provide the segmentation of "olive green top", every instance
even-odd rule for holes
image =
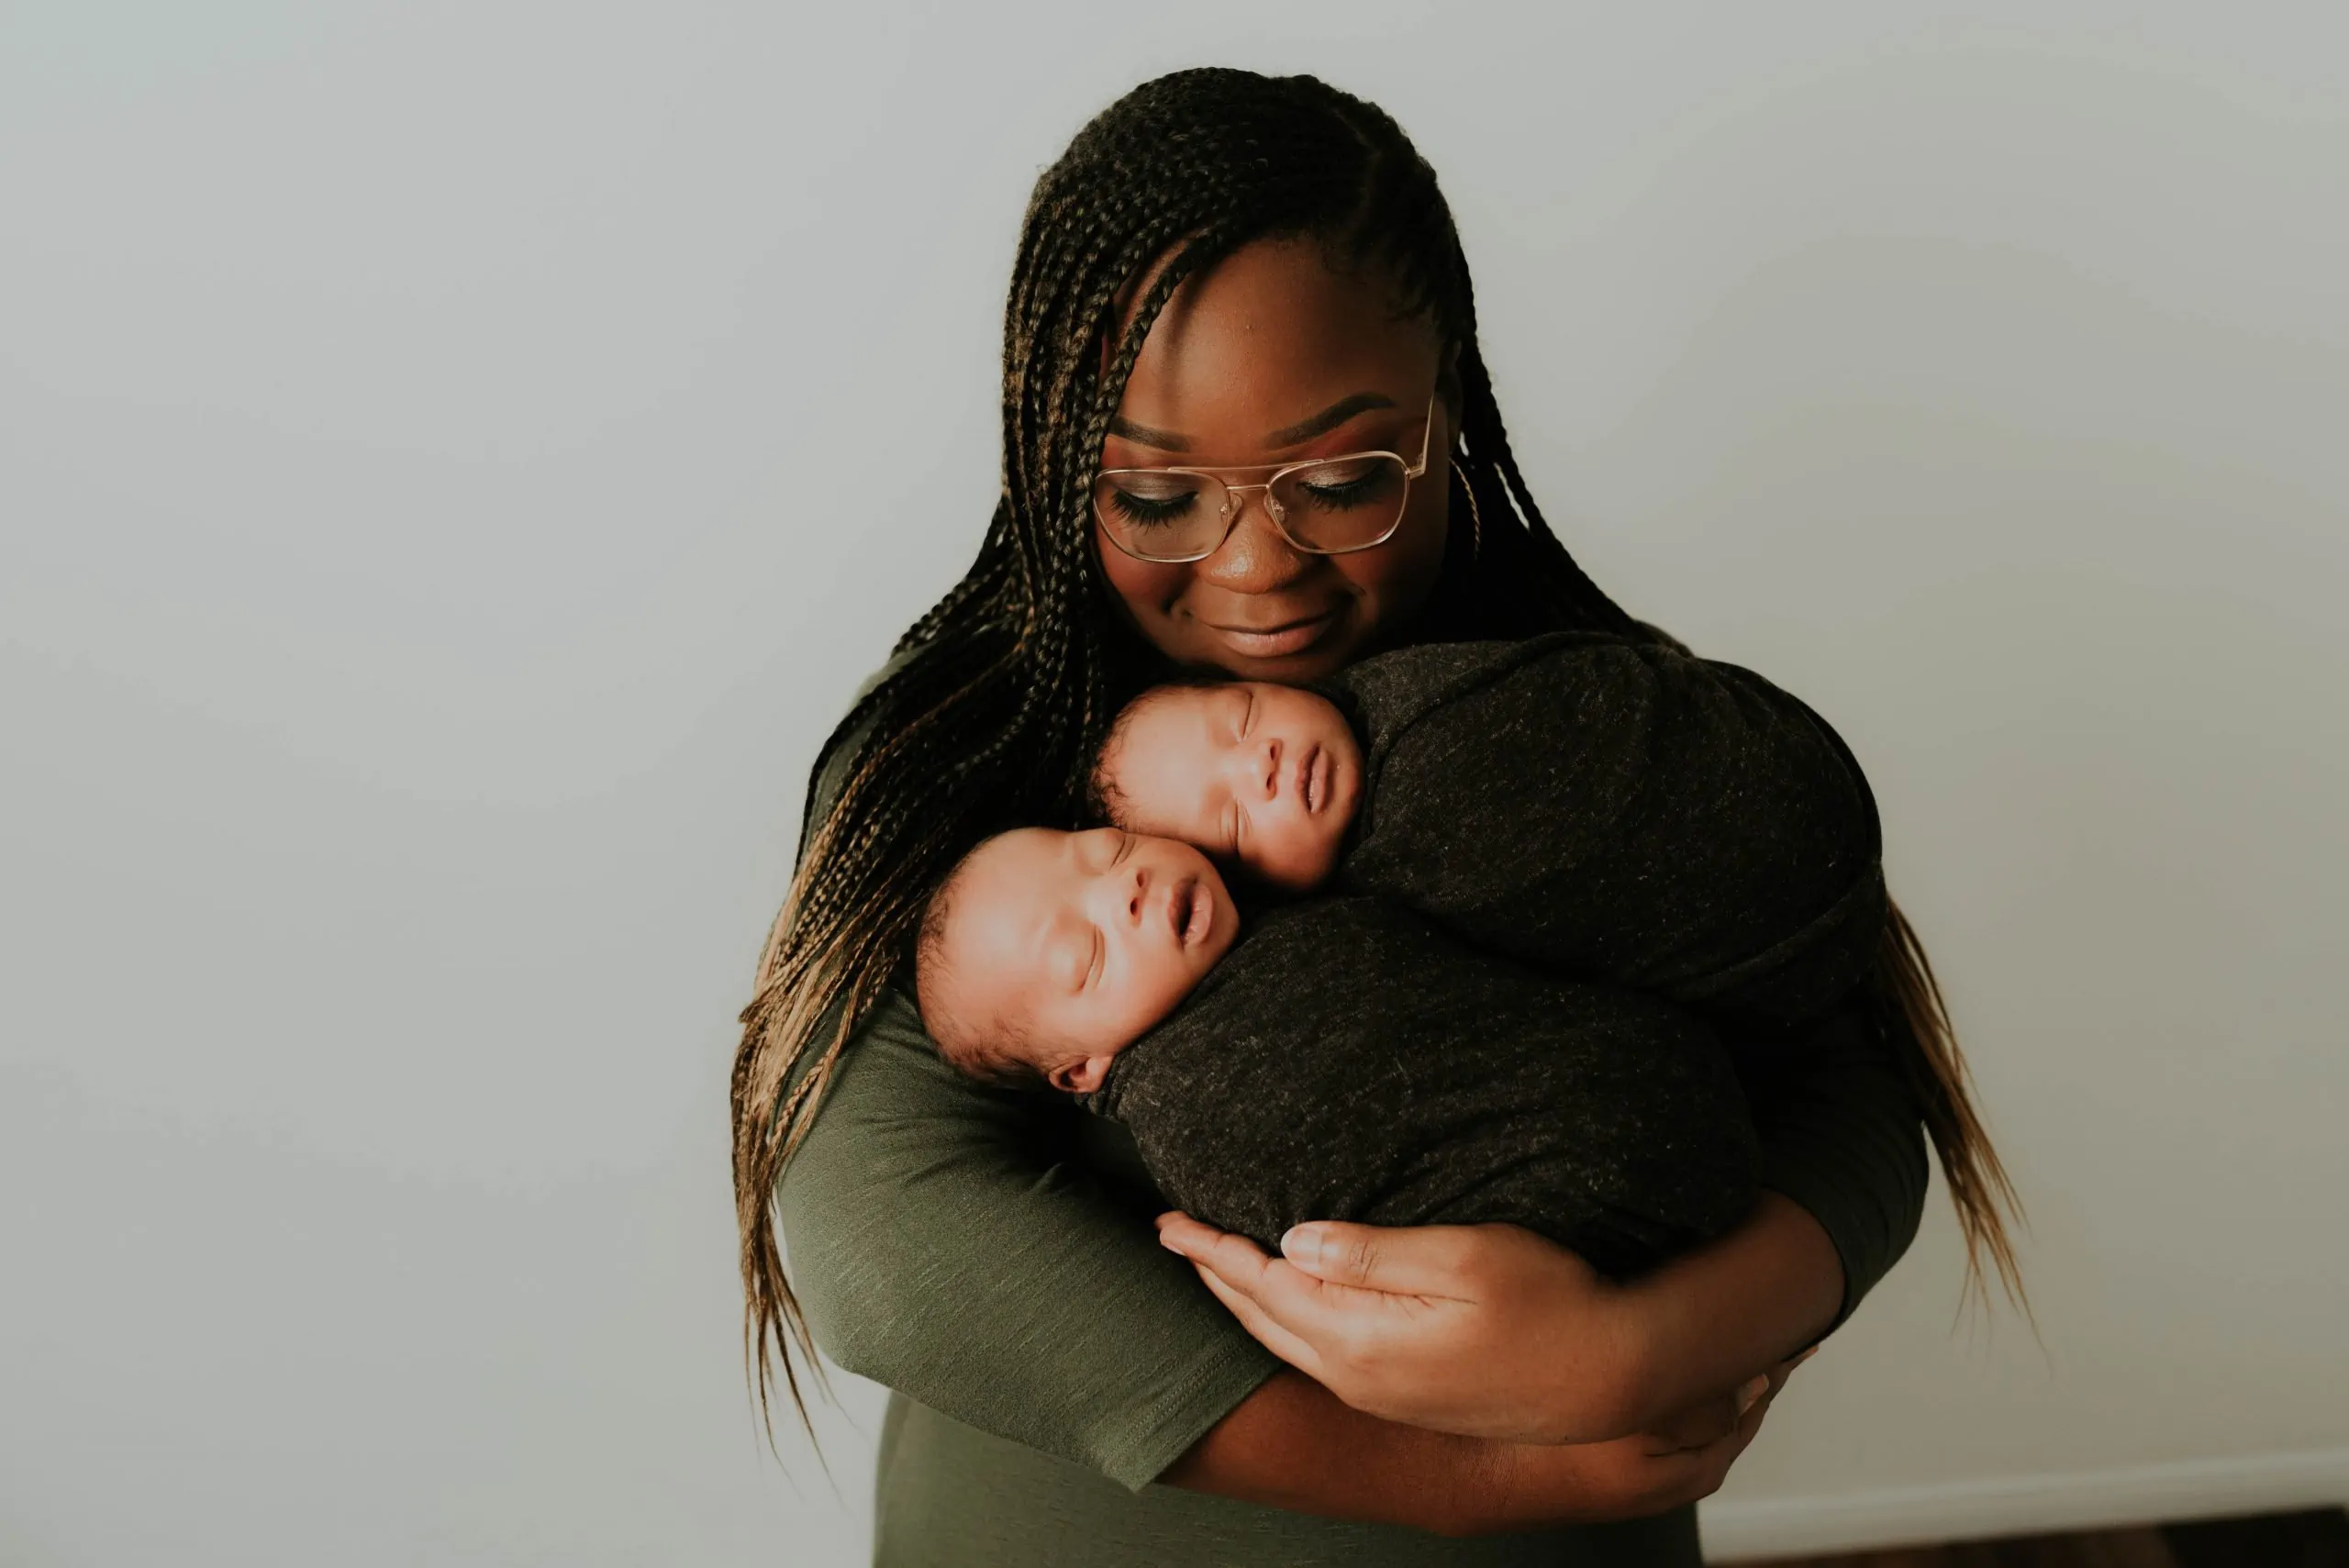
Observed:
[[[931,1564],[1047,1568],[1338,1563],[1377,1565],[1697,1564],[1693,1507],[1628,1525],[1570,1528],[1468,1541],[1320,1518],[1154,1485],[1152,1480],[1281,1365],[1208,1295],[1184,1261],[1158,1246],[1151,1218],[1164,1208],[1122,1130],[1058,1096],[995,1089],[961,1077],[938,1057],[909,999],[895,990],[850,1043],[820,1113],[777,1187],[791,1278],[818,1346],[838,1364],[895,1390],[880,1451],[874,1562],[887,1568]],[[1778,1044],[1741,1064],[1764,1149],[1764,1180],[1815,1214],[1834,1242],[1846,1272],[1845,1316],[1913,1239],[1927,1184],[1923,1142],[1915,1105],[1877,1040],[1843,1015],[1793,1048]],[[835,739],[811,803],[828,806],[853,746]]]

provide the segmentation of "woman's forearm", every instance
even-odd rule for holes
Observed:
[[[1383,1420],[1349,1407],[1317,1382],[1295,1371],[1272,1376],[1158,1478],[1165,1484],[1321,1517],[1407,1527],[1448,1536],[1467,1536],[1646,1517],[1698,1499],[1714,1491],[1760,1421],[1760,1409],[1705,1448],[1677,1450],[1636,1439],[1582,1445],[1525,1444],[1463,1437]]]
[[[1332,1518],[1399,1525],[1447,1534],[1463,1533],[1480,1510],[1478,1494],[1489,1489],[1492,1444],[1380,1420],[1346,1406],[1314,1380],[1294,1371],[1275,1373],[1219,1423],[1159,1478],[1166,1484],[1295,1511]]]
[[[1791,1357],[1819,1339],[1834,1320],[1844,1295],[1842,1262],[1824,1228],[1804,1207],[1778,1193],[1765,1190],[1753,1213],[1736,1230],[1622,1288],[1616,1305],[1631,1326],[1628,1340],[1638,1347],[1627,1425],[1636,1430]]]

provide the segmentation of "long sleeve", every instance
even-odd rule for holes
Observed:
[[[1907,1028],[1898,1021],[1879,1024],[1867,1002],[1856,995],[1803,1029],[1792,1040],[1776,1040],[1755,1051],[1732,1052],[1762,1145],[1762,1184],[1801,1204],[1825,1229],[1842,1261],[1845,1284],[1842,1303],[1829,1331],[1841,1325],[1907,1251],[1920,1225],[1930,1180],[1920,1109],[1903,1077],[1882,1029]],[[1689,647],[1651,623],[1635,622],[1637,635],[1684,654]]]
[[[968,1426],[1142,1487],[1281,1365],[1212,1298],[1186,1263],[1156,1243],[1147,1195],[1113,1188],[1098,1173],[1143,1181],[1128,1140],[1100,1159],[1102,1134],[1065,1104],[975,1084],[944,1064],[909,998],[894,986],[846,1047],[815,1121],[778,1182],[776,1197],[790,1276],[818,1344],[835,1362]],[[830,740],[812,778],[801,839],[839,795],[866,729],[845,722]],[[906,661],[902,652],[859,690],[859,701]]]
[[[1145,1214],[1075,1161],[1065,1123],[1045,1104],[964,1081],[940,1060],[910,1003],[894,992],[843,1053],[838,1078],[777,1190],[792,1277],[818,1343],[836,1362],[970,1426],[1085,1465],[1137,1489],[1171,1463],[1280,1365],[1205,1290],[1186,1262],[1158,1246]]]
[[[1930,1174],[1920,1110],[1880,1030],[1903,1025],[1879,1025],[1866,1002],[1855,998],[1789,1040],[1733,1053],[1762,1145],[1762,1184],[1793,1199],[1820,1221],[1842,1260],[1845,1279],[1842,1303],[1832,1327],[1838,1327],[1904,1253],[1918,1231]]]

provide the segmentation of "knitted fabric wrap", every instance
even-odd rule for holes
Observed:
[[[1877,813],[1865,779],[1839,736],[1803,703],[1751,672],[1662,645],[1598,634],[1563,633],[1520,642],[1428,645],[1370,658],[1322,684],[1364,739],[1366,791],[1333,890],[1388,897],[1427,914],[1475,945],[1564,977],[1602,980],[1653,992],[1749,1034],[1802,1023],[1847,997],[1870,971],[1887,918]]]
[[[1737,1222],[1754,1199],[1758,1148],[1737,1080],[1719,1040],[1687,1010],[1618,987],[1557,981],[1475,951],[1421,916],[1382,899],[1311,899],[1271,910],[1168,1019],[1119,1055],[1089,1106],[1126,1124],[1165,1197],[1196,1217],[1273,1248],[1290,1225],[1321,1218],[1391,1225],[1511,1221],[1552,1238],[1610,1275],[1629,1276]]]

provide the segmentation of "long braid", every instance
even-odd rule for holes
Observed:
[[[837,726],[810,788],[798,867],[763,951],[731,1077],[733,1172],[745,1295],[745,1348],[763,1417],[777,1362],[803,1423],[808,1417],[793,1352],[818,1365],[805,1316],[785,1273],[773,1219],[776,1179],[809,1129],[854,1030],[883,999],[936,882],[972,842],[1008,825],[1078,821],[1088,757],[1120,702],[1161,665],[1117,612],[1094,563],[1089,495],[1111,417],[1152,325],[1181,284],[1243,244],[1265,238],[1318,238],[1332,255],[1386,268],[1407,310],[1424,312],[1456,355],[1461,436],[1453,458],[1483,517],[1477,550],[1450,558],[1434,598],[1469,635],[1512,635],[1553,625],[1620,628],[1630,621],[1575,564],[1536,509],[1510,449],[1475,339],[1474,299],[1457,234],[1433,173],[1389,116],[1316,80],[1213,69],[1181,72],[1144,83],[1096,117],[1039,180],[1025,216],[1006,304],[1000,491],[977,555],[964,576],[898,639],[892,669]],[[1123,317],[1112,354],[1101,349]]]

